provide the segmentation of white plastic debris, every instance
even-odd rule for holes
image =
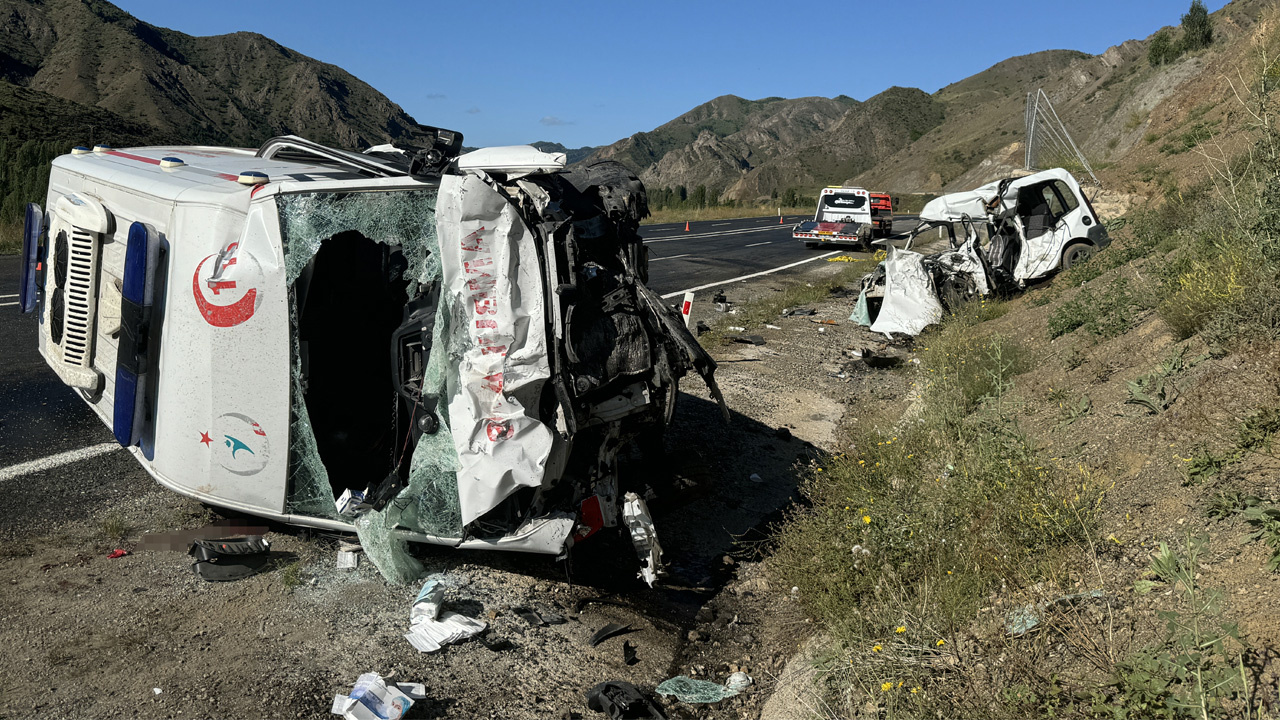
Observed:
[[[153,687],[153,694],[158,695],[162,693],[163,692],[161,688],[157,687]]]
[[[416,623],[423,619],[436,620],[439,615],[443,600],[444,586],[440,575],[431,575],[425,581],[411,608],[411,624]]]
[[[745,327],[735,326],[729,326],[728,330],[736,332],[743,332],[745,331]]]
[[[335,502],[337,513],[341,516],[345,516],[352,517],[356,515],[358,506],[364,503],[367,491],[354,490],[347,488]]]
[[[661,569],[662,557],[662,550],[657,538],[653,522],[646,503],[636,493],[628,492],[624,497],[623,519],[630,533],[634,548],[642,564],[640,575],[651,588],[654,584]]]
[[[420,652],[434,652],[440,650],[443,646],[458,642],[478,634],[486,629],[486,623],[452,612],[441,612],[445,588],[439,575],[432,575],[426,580],[411,609],[411,630],[403,636]]]
[[[416,699],[423,699],[425,695],[425,686],[419,683],[387,683],[388,678],[384,678],[376,673],[363,673],[358,679],[350,695],[337,694],[331,707],[331,713],[342,716],[348,720],[398,720],[403,717]]]
[[[752,684],[754,679],[742,671],[732,673],[726,680],[725,685],[726,690],[736,694],[741,692]]]
[[[763,478],[757,473],[752,473],[749,477],[750,481],[757,483],[763,482]]]

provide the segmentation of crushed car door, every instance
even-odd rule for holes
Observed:
[[[542,277],[533,235],[510,202],[478,175],[445,175],[441,182],[437,215],[445,302],[456,311],[452,321],[459,324],[458,387],[449,387],[448,415],[459,460],[458,487],[463,525],[472,522],[521,487],[540,486],[555,439],[552,430],[537,419],[543,384],[550,378],[545,332]]]
[[[1054,185],[1062,183],[1058,179],[1018,188],[1016,214],[1022,227],[1023,243],[1014,276],[1020,282],[1044,276],[1057,267],[1062,249],[1070,238],[1069,224],[1062,221],[1070,210]],[[1075,207],[1074,196],[1067,192]]]
[[[923,255],[907,250],[897,249],[891,244],[886,244],[887,259],[882,263],[885,270],[885,285],[882,305],[875,321],[870,327],[870,331],[887,334],[896,333],[914,336],[918,334],[926,327],[941,320],[944,314],[932,278],[923,265]]]

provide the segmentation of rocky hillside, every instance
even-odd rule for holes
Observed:
[[[815,137],[837,125],[849,110],[862,104],[848,97],[827,98],[815,97],[794,99],[770,98],[753,101],[727,94],[703,104],[652,131],[638,133],[599,150],[591,157],[616,159],[641,172],[642,179],[652,187],[696,186],[702,183],[715,192],[723,191],[753,169],[797,147],[806,145]]]
[[[1004,175],[1023,166],[1025,147],[1024,113],[1027,94],[1041,88],[1107,188],[1144,195],[1169,180],[1190,181],[1204,178],[1202,155],[1206,143],[1232,152],[1246,126],[1243,109],[1233,94],[1231,83],[1250,62],[1254,35],[1269,3],[1262,0],[1236,0],[1213,15],[1214,41],[1209,48],[1185,54],[1170,62],[1153,66],[1147,57],[1151,38],[1127,41],[1098,55],[1059,50],[1012,58],[938,91],[933,97],[947,108],[947,120],[916,141],[887,157],[856,178],[856,182],[903,191],[934,192],[967,189]],[[1040,165],[1070,163],[1067,159],[1044,158]],[[1169,27],[1165,31],[1176,37],[1180,31]]]
[[[1024,113],[1028,94],[1042,89],[1107,188],[1142,196],[1162,184],[1203,177],[1199,152],[1208,141],[1233,153],[1248,122],[1227,78],[1250,59],[1251,41],[1266,9],[1274,5],[1266,0],[1235,0],[1213,15],[1214,41],[1211,46],[1153,66],[1147,57],[1150,39],[1128,41],[1097,56],[1070,50],[1053,50],[1012,58],[930,94],[911,88],[891,88],[863,103],[846,97],[748,100],[731,96],[720,97],[652,131],[637,134],[601,149],[594,157],[613,157],[633,167],[651,187],[705,185],[722,199],[756,202],[792,187],[806,191],[847,181],[899,193],[965,190],[1020,169],[1024,161]],[[1041,165],[1072,164],[1068,158],[1042,158]],[[1176,40],[1179,29],[1164,29]]]
[[[530,142],[530,145],[542,151],[552,153],[562,153],[566,154],[567,163],[571,164],[576,163],[587,158],[600,148],[592,146],[586,146],[578,148],[569,148],[560,143],[545,141]]]
[[[342,69],[304,56],[260,35],[244,32],[212,37],[195,37],[142,22],[112,4],[98,0],[0,0],[0,78],[11,84],[112,113],[124,123],[142,123],[165,135],[176,135],[188,142],[212,142],[254,146],[276,134],[297,133],[321,142],[354,148],[395,140],[411,140],[418,124],[396,104]]]

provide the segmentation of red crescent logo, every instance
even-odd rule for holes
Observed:
[[[216,305],[209,302],[204,296],[199,286],[201,269],[207,260],[217,256],[211,255],[202,260],[198,265],[193,275],[192,289],[194,298],[203,319],[212,326],[225,328],[234,326],[246,321],[254,314],[256,297],[256,289],[249,289],[241,299],[229,305]]]

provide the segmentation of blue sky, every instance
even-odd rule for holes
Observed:
[[[1190,0],[1075,0],[1057,3],[1022,0],[897,0],[825,2],[705,2],[698,0],[633,2],[561,2],[373,0],[279,0],[229,3],[224,0],[115,0],[119,6],[146,22],[199,36],[253,30],[311,57],[341,66],[391,98],[422,123],[460,130],[472,146],[514,144],[548,139],[571,147],[606,144],[639,131],[649,130],[718,95],[733,94],[748,98],[848,95],[863,100],[893,85],[917,87],[932,92],[1012,56],[1060,48],[1096,53],[1130,38],[1145,38],[1161,26],[1177,24]],[[1227,0],[1206,0],[1211,12],[1223,7]]]

